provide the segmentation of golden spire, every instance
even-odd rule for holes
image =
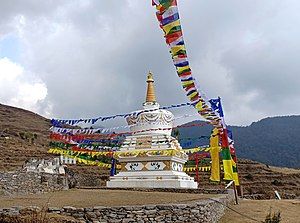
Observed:
[[[156,102],[156,98],[154,86],[153,74],[149,71],[148,75],[147,76],[147,87],[146,102]]]

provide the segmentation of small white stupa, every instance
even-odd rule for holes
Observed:
[[[147,80],[147,88],[146,101],[143,105],[144,110],[136,111],[137,115],[128,117],[127,122],[133,134],[131,136],[127,136],[120,149],[121,152],[117,159],[121,165],[121,170],[117,175],[110,177],[110,181],[107,182],[107,187],[112,188],[197,188],[197,184],[192,177],[188,176],[183,170],[184,164],[188,160],[188,156],[183,152],[179,143],[171,134],[174,120],[174,116],[170,111],[159,109],[159,105],[156,101],[153,76],[149,72]]]

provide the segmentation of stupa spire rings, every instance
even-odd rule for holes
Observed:
[[[151,103],[156,103],[156,96],[155,92],[154,83],[153,75],[150,70],[147,76],[147,88],[146,99],[146,103],[151,102],[149,103],[153,102]]]

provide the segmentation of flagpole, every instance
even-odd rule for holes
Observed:
[[[197,151],[195,155],[196,155],[195,159],[196,157],[196,179],[198,187],[199,187],[199,167],[198,162],[199,162],[198,158],[198,154]]]

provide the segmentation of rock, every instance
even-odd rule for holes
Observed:
[[[134,222],[136,221],[132,218],[124,218],[122,221],[122,223],[127,223]]]
[[[94,207],[93,208],[94,212],[96,210],[102,210],[107,208],[104,206],[96,206]]]
[[[76,211],[76,208],[71,206],[65,206],[64,205],[63,210],[68,213],[72,213]]]
[[[156,205],[157,209],[167,210],[171,210],[175,207],[172,205]]]
[[[177,204],[173,206],[174,208],[183,209],[187,207],[187,204]]]
[[[48,212],[59,212],[62,210],[60,208],[56,207],[48,207]]]
[[[36,206],[30,206],[25,208],[24,208],[19,211],[20,213],[20,214],[24,215],[40,212],[41,210],[42,209]]]
[[[151,210],[156,209],[156,205],[148,205],[143,207],[146,208],[144,209]]]
[[[87,207],[83,209],[85,210],[83,211],[88,212],[92,212],[94,208],[90,207]]]

